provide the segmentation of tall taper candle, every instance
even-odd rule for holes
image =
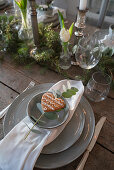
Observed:
[[[87,5],[87,0],[80,0],[79,10],[85,10]]]

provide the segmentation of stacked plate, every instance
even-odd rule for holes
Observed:
[[[84,97],[83,96],[71,120],[67,125],[63,131],[53,142],[46,146],[44,148],[37,161],[35,166],[39,168],[46,169],[51,169],[60,167],[68,164],[80,156],[86,149],[89,143],[90,142],[94,132],[95,122],[94,115],[92,109],[90,105]],[[17,98],[15,100],[10,107],[5,118],[4,125],[4,133],[5,135],[19,122],[26,116],[26,109],[29,102],[36,94],[47,91],[53,84],[51,83],[46,83],[48,84],[44,84],[36,86],[28,90],[23,93]]]

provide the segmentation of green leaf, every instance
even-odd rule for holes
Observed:
[[[69,29],[70,37],[71,37],[73,32],[74,22],[73,22]]]
[[[46,112],[45,111],[44,116],[51,120],[54,120],[58,118],[58,117],[56,112]]]
[[[78,90],[77,88],[73,87],[70,88],[72,89],[67,89],[67,91],[62,93],[62,96],[65,98],[70,98],[74,95],[75,95]]]
[[[9,16],[8,20],[9,20],[10,23],[14,18],[14,16]]]
[[[32,132],[37,134],[41,134],[41,132],[39,130],[35,129],[31,129]]]
[[[62,95],[64,98],[71,98],[72,96],[73,95],[69,92],[63,92]]]
[[[15,0],[15,2],[21,10],[26,10],[27,8],[27,0],[23,0],[19,1]]]
[[[37,105],[37,107],[42,115],[43,113],[44,115],[44,112],[40,103],[35,104]]]
[[[58,9],[59,20],[61,28],[61,29],[64,28],[65,28],[64,21],[64,19],[62,14]]]
[[[76,92],[80,91],[76,88],[74,87],[73,87],[70,88]]]
[[[68,92],[72,95],[75,95],[77,93],[72,89],[68,89],[67,92]]]

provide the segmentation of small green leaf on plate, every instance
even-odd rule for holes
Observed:
[[[32,132],[37,134],[41,134],[41,132],[39,130],[35,129],[31,129]]]
[[[63,92],[62,95],[64,98],[68,98],[72,97],[72,94],[69,92]]]
[[[51,120],[54,120],[58,118],[57,113],[55,112],[45,112],[44,115],[45,117]]]
[[[80,91],[76,88],[74,87],[73,87],[70,88],[76,92]]]
[[[77,93],[72,89],[68,89],[67,92],[68,92],[72,95],[75,95]]]

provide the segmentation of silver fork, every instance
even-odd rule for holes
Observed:
[[[0,112],[0,119],[4,118],[3,117],[7,112],[9,108],[12,103],[10,104]],[[35,82],[31,81],[27,87],[23,92],[24,92],[28,89],[32,88],[35,84]],[[16,97],[17,98],[19,95]]]

